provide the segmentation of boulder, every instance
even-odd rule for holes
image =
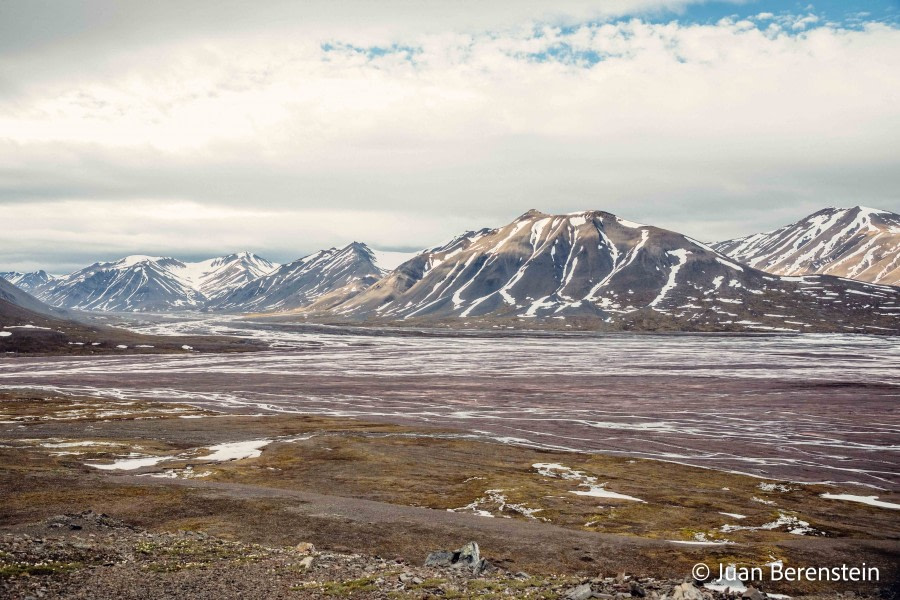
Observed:
[[[480,556],[480,550],[477,542],[469,542],[454,552],[440,551],[431,552],[427,557],[424,566],[457,568],[470,570],[476,576],[491,568],[491,564]]]
[[[449,567],[453,565],[454,552],[445,551],[436,551],[431,553],[426,557],[425,566],[440,567]]]
[[[584,583],[569,590],[565,596],[566,600],[587,600],[593,597],[593,591],[590,583]]]
[[[673,588],[672,595],[672,600],[704,600],[704,597],[700,590],[690,583],[685,582]]]

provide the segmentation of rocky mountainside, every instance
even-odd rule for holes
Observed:
[[[242,285],[275,270],[279,265],[271,262],[264,258],[249,252],[242,252],[195,263],[184,263],[186,267],[184,274],[207,299],[214,300],[228,294]]]
[[[67,313],[63,310],[54,308],[47,305],[5,279],[0,277],[0,319],[2,319],[1,327],[12,325],[18,325],[30,323],[36,319],[40,320],[49,318],[54,319],[64,318]]]
[[[35,294],[44,301],[55,306],[85,310],[128,311],[156,311],[198,309],[206,305],[208,301],[225,295],[235,288],[268,272],[278,266],[251,253],[244,252],[199,262],[185,262],[169,257],[131,256],[112,262],[97,263],[66,276],[51,280],[35,289]]]
[[[25,272],[27,273],[13,271],[7,272],[0,272],[0,277],[19,288],[31,294],[55,278],[43,270],[40,270],[32,272]]]
[[[900,332],[900,287],[856,281],[830,275],[838,266],[842,276],[872,276],[891,281],[898,262],[896,214],[859,208],[848,211],[825,210],[807,219],[806,235],[783,231],[778,248],[794,248],[794,265],[816,265],[826,275],[778,276],[745,264],[685,235],[653,226],[635,223],[598,210],[554,216],[531,210],[504,227],[468,232],[440,246],[412,255],[374,251],[361,243],[323,250],[279,267],[248,252],[192,263],[170,258],[132,256],[113,262],[95,264],[67,276],[52,279],[34,289],[37,297],[54,306],[87,310],[132,311],[200,310],[253,313],[302,313],[304,317],[330,321],[523,327],[576,328],[607,330],[738,331],[841,331]],[[762,259],[747,259],[749,249],[770,247],[753,236],[740,244],[723,243],[717,246],[755,265]],[[814,255],[844,257],[820,264],[810,258]],[[789,262],[782,257],[766,269]]]
[[[816,274],[832,275],[887,285],[900,285],[900,215],[887,211],[857,206],[849,209],[827,208],[776,230],[713,244],[715,249],[742,263],[774,274],[790,276]]]
[[[364,291],[347,300],[328,307],[327,312],[348,319],[389,321],[406,320],[423,322],[509,319],[521,323],[556,320],[590,320],[597,328],[636,329],[807,331],[855,329],[862,324],[886,330],[896,330],[900,305],[900,289],[846,281],[833,277],[780,278],[739,264],[710,247],[678,233],[622,219],[600,210],[558,216],[531,211],[501,228],[466,233],[444,245],[424,251]]]
[[[284,265],[270,273],[245,284],[209,304],[208,308],[215,311],[240,312],[284,311],[306,306],[318,301],[339,304],[361,292],[383,277],[387,271],[378,265],[376,255],[366,244],[355,242],[341,248],[333,248],[320,251]]]

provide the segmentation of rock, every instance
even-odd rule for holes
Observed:
[[[315,553],[315,548],[313,544],[308,542],[300,542],[294,549],[299,553],[305,555],[309,555]]]
[[[453,565],[453,561],[454,553],[445,551],[435,551],[437,552],[432,552],[426,557],[425,566],[442,567],[448,567]]]
[[[741,596],[742,599],[749,600],[765,600],[766,596],[758,590],[752,586],[750,586],[745,590]]]
[[[478,575],[492,568],[491,564],[480,556],[480,550],[476,542],[469,542],[459,549],[453,552],[441,551],[432,552],[426,557],[425,566],[440,567],[465,568],[471,570],[474,575]]]
[[[307,570],[312,567],[314,561],[314,557],[310,555],[303,558],[298,564],[303,570]]]
[[[591,586],[589,583],[585,583],[570,589],[565,596],[566,600],[589,600],[593,595],[593,591]]]
[[[453,561],[457,564],[467,565],[474,568],[481,561],[479,545],[475,542],[469,542],[455,552],[457,558]]]
[[[672,600],[703,600],[703,595],[692,583],[685,582],[673,588]]]
[[[493,565],[485,559],[482,558],[477,564],[473,566],[473,574],[476,576],[493,569]]]

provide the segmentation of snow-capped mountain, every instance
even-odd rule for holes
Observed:
[[[895,310],[900,310],[900,289],[849,282],[830,277],[782,279],[739,264],[703,244],[678,233],[651,226],[634,223],[599,210],[558,216],[530,211],[502,228],[465,233],[444,245],[425,251],[364,291],[343,302],[327,308],[330,313],[348,318],[388,320],[505,319],[511,320],[588,319],[621,328],[654,328],[782,330],[787,331],[817,330],[825,320],[835,327],[865,319],[876,327],[882,322],[897,328]]]
[[[284,311],[309,305],[327,296],[332,303],[339,303],[364,290],[384,276],[387,271],[378,265],[376,254],[365,244],[354,242],[342,248],[333,248],[317,252],[282,266],[268,274],[245,284],[209,304],[209,310],[242,312]],[[403,257],[390,256],[387,258],[396,260]]]
[[[127,311],[154,311],[201,309],[210,298],[216,298],[226,294],[235,288],[277,267],[265,259],[246,252],[198,262],[184,262],[173,258],[135,255],[111,262],[97,263],[66,276],[55,279],[36,290],[37,297],[51,305],[84,310]]]
[[[0,277],[19,288],[31,294],[55,278],[42,269],[34,272],[0,272]]]
[[[819,274],[832,275],[887,285],[900,285],[900,215],[886,211],[858,206],[850,209],[827,208],[776,230],[713,244],[715,249],[744,264],[778,275],[798,275]]]
[[[193,263],[184,263],[185,267],[178,275],[192,283],[207,299],[212,300],[222,297],[240,286],[261,276],[268,274],[279,266],[257,255],[246,251],[226,256]]]

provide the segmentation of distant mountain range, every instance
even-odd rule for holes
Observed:
[[[776,230],[713,244],[715,249],[745,264],[774,274],[790,276],[816,274],[832,275],[887,285],[900,285],[900,215],[886,211],[859,206],[850,209],[827,208]]]
[[[354,243],[345,247],[320,251],[288,264],[280,265],[247,251],[197,262],[185,262],[174,258],[135,255],[109,262],[99,262],[65,276],[55,277],[41,271],[31,273],[5,272],[0,276],[50,305],[78,310],[138,312],[159,312],[193,310],[208,310],[238,312],[285,310],[307,305],[326,295],[343,301],[377,281],[398,263],[415,254],[373,251],[364,244]]]
[[[274,269],[277,265],[251,253],[243,252],[223,257],[197,262],[185,262],[169,257],[131,256],[112,262],[97,263],[68,275],[52,279],[29,290],[39,298],[51,305],[81,310],[128,311],[158,311],[199,309],[209,301],[226,294],[233,289]]]
[[[245,338],[230,338],[214,336],[160,336],[144,335],[119,328],[100,325],[93,319],[84,319],[85,314],[49,306],[0,277],[0,355],[21,354],[83,355],[90,354],[175,353],[186,354],[194,351],[211,352],[253,350],[261,347],[253,341]]]
[[[284,265],[265,275],[239,286],[208,306],[212,310],[243,312],[259,312],[294,309],[312,304],[324,296],[335,297],[343,301],[364,290],[386,275],[388,271],[377,264],[375,253],[364,244],[355,242],[343,248],[323,250]]]
[[[620,330],[746,331],[863,331],[900,333],[900,287],[883,284],[896,281],[898,215],[859,207],[846,210],[828,209],[777,231],[710,246],[673,231],[629,221],[599,210],[554,216],[531,210],[504,227],[468,232],[445,244],[413,254],[375,252],[362,242],[322,251],[279,266],[247,252],[188,264],[173,258],[134,256],[108,263],[98,263],[64,277],[15,274],[40,299],[59,307],[87,310],[142,311],[200,310],[241,313],[288,313],[306,319],[334,322],[414,323],[418,324],[563,327]],[[871,276],[879,285],[843,278],[850,274]],[[792,276],[777,276],[768,270],[786,269]]]
[[[493,322],[511,325],[560,320],[572,326],[634,330],[659,329],[695,330],[812,331],[852,329],[863,323],[894,331],[900,311],[900,288],[873,285],[826,276],[781,278],[741,265],[706,245],[681,234],[656,227],[634,223],[599,210],[558,216],[530,211],[504,227],[467,233],[444,245],[424,251],[363,292],[325,311],[328,315],[348,319],[387,322]],[[304,310],[314,315],[315,305]]]
[[[8,272],[0,272],[0,278],[4,279],[18,288],[30,293],[43,286],[55,278],[42,269],[38,271],[24,273],[12,271]]]

